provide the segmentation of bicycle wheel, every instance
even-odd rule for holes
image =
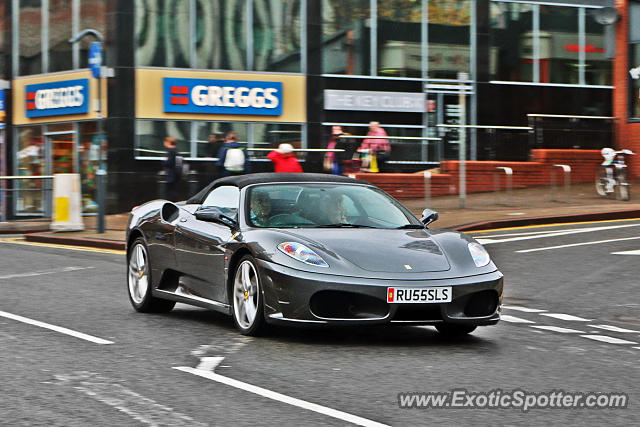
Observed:
[[[606,192],[605,187],[607,180],[606,173],[606,169],[602,168],[599,168],[595,179],[595,186],[597,194],[603,197],[607,197],[607,193]]]

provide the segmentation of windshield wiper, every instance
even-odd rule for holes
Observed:
[[[401,226],[395,228],[397,229],[424,229],[424,225],[412,224],[406,224],[404,225]]]
[[[323,224],[318,226],[318,227],[329,228],[379,228],[372,226],[359,224],[343,223],[336,223],[334,224]]]

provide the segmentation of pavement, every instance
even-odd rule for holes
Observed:
[[[640,196],[634,197],[632,190],[630,201],[621,201],[603,198],[597,195],[591,183],[573,184],[567,193],[562,188],[555,191],[550,187],[542,187],[514,190],[510,193],[504,192],[492,192],[468,194],[461,208],[461,200],[458,195],[435,197],[428,200],[422,199],[402,200],[403,204],[419,217],[423,209],[427,207],[439,213],[439,219],[431,228],[448,228],[467,232],[500,228],[584,221],[591,221],[640,218]],[[0,234],[23,234],[27,241],[91,247],[120,250],[125,249],[125,234],[129,213],[106,215],[105,233],[97,233],[97,217],[84,217],[85,230],[72,232],[50,232],[48,220],[37,219],[0,222]],[[631,183],[631,190],[640,182]]]

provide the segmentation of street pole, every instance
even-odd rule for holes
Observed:
[[[96,178],[98,213],[97,233],[105,233],[105,211],[106,175],[107,175],[103,147],[105,139],[104,130],[104,116],[102,110],[102,80],[104,57],[103,49],[104,39],[99,31],[92,29],[85,29],[67,41],[72,44],[78,42],[87,35],[93,36],[97,40],[100,59],[95,61],[98,64],[92,64],[90,60],[89,67],[98,67],[97,77],[95,71],[93,74],[97,81],[98,88],[97,91],[98,96],[96,109],[97,123],[97,135],[100,146],[99,155],[99,167],[96,173]]]
[[[466,200],[466,121],[466,101],[465,84],[468,79],[468,74],[461,72],[457,74],[460,86],[459,93],[459,112],[460,116],[459,139],[459,196],[460,208],[465,208]]]

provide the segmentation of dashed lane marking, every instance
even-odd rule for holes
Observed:
[[[591,327],[610,331],[614,332],[627,333],[640,333],[640,331],[632,330],[619,327],[610,325],[588,325]]]
[[[545,312],[548,310],[530,308],[526,307],[518,306],[513,306],[509,305],[507,306],[503,305],[502,308],[519,311],[530,313],[538,313]]]
[[[625,251],[613,252],[610,254],[615,255],[640,255],[640,250],[629,250],[631,251]]]
[[[541,325],[533,325],[530,327],[545,330],[562,333],[585,333],[584,331],[574,330],[576,329],[565,328],[553,326]]]
[[[570,321],[589,322],[593,320],[594,319],[587,319],[580,317],[566,314],[558,313],[540,313],[540,315],[554,318],[562,320]]]
[[[546,247],[537,248],[522,250],[514,251],[517,253],[527,253],[541,251],[557,249],[573,247],[579,246],[599,244],[615,242],[640,239],[640,236],[636,237],[632,237],[615,239],[611,239],[596,241],[584,242],[569,244]]]
[[[70,266],[72,267],[66,267],[58,269],[49,270],[43,271],[38,271],[26,273],[19,273],[0,276],[0,279],[11,279],[16,278],[31,277],[43,275],[54,274],[75,271],[96,268],[92,266],[86,267],[76,267]]]
[[[10,313],[4,311],[0,311],[0,316],[13,320],[61,333],[98,344],[104,345],[107,344],[113,344],[113,342],[66,328],[46,323]]]
[[[639,344],[636,342],[630,341],[603,335],[579,335],[582,337],[597,341],[602,342],[613,344]]]
[[[513,316],[502,314],[500,318],[503,321],[511,323],[515,323],[532,324],[536,322],[525,319],[520,318]]]
[[[174,369],[189,373],[204,378],[214,381],[270,399],[315,412],[334,418],[354,424],[369,427],[390,427],[384,424],[348,413],[295,398],[276,392],[217,374],[213,371],[224,359],[224,357],[218,356],[216,357],[203,357],[197,368],[185,367],[174,367]],[[242,398],[246,401],[246,395]]]
[[[486,237],[479,237],[475,239],[483,245],[491,244],[513,242],[518,241],[562,236],[576,234],[610,230],[615,229],[633,227],[639,227],[640,224],[627,224],[623,225],[606,226],[565,230],[553,230],[548,232],[538,233],[521,233],[524,235],[499,239],[493,239]],[[499,236],[490,236],[494,238]]]
[[[96,248],[79,246],[67,245],[61,245],[48,243],[30,242],[23,240],[23,238],[0,238],[0,243],[9,244],[16,244],[32,246],[45,247],[78,251],[91,252],[104,253],[124,255],[127,252],[122,250],[104,249]]]

